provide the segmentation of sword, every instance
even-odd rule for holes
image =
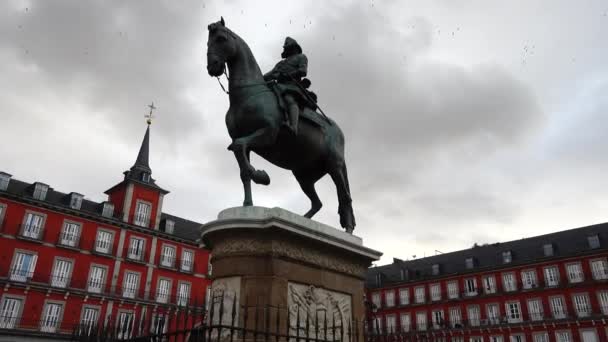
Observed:
[[[315,106],[320,112],[329,124],[332,125],[332,123],[319,106],[309,95],[306,89],[302,86],[298,80],[297,80],[292,76],[288,74],[284,73],[284,75],[287,75],[297,86],[302,92],[309,102]]]

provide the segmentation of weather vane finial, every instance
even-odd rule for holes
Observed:
[[[150,110],[149,114],[145,115],[145,116],[147,119],[147,123],[149,126],[152,122],[153,117],[154,118],[152,113],[154,109],[156,109],[153,102],[147,106],[151,109]]]

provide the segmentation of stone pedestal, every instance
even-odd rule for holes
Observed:
[[[366,270],[372,262],[379,259],[382,254],[363,246],[361,238],[279,208],[247,207],[225,209],[218,215],[218,220],[203,225],[202,239],[212,253],[212,295],[224,294],[223,306],[226,311],[233,307],[267,307],[284,308],[291,312],[279,313],[280,317],[272,316],[271,321],[282,322],[289,319],[293,326],[299,310],[300,317],[309,316],[309,323],[333,319],[344,327],[351,325],[354,320],[360,322],[364,319],[364,278]],[[236,317],[237,321],[242,321],[242,317]],[[245,315],[240,310],[237,315]]]

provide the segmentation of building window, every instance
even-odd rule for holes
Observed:
[[[409,332],[411,327],[411,319],[410,314],[406,313],[402,313],[400,317],[401,329],[402,332]]]
[[[100,309],[97,307],[83,306],[80,323],[81,327],[80,328],[84,331],[87,336],[91,336],[97,329],[99,314]]]
[[[440,273],[440,265],[438,264],[433,264],[432,267],[432,274],[435,275],[439,275]]]
[[[598,292],[598,299],[600,307],[601,312],[605,315],[608,315],[608,291],[600,291],[602,292]]]
[[[430,287],[430,291],[431,299],[432,301],[436,301],[441,300],[441,288],[439,283],[435,284],[431,284]]]
[[[190,250],[184,250],[186,249],[182,250],[181,270],[186,272],[190,272],[193,270],[193,266],[194,252]]]
[[[461,311],[459,307],[453,307],[449,309],[449,316],[450,324],[452,328],[458,328],[462,327],[462,316]]]
[[[474,267],[474,258],[470,257],[465,259],[465,265],[466,269],[473,269]]]
[[[575,283],[582,282],[584,279],[582,268],[580,263],[571,263],[573,264],[568,264],[566,265],[568,277],[570,283]]]
[[[603,280],[608,279],[608,265],[606,259],[602,259],[598,260],[592,260],[591,263],[592,274],[594,279],[599,280]]]
[[[145,202],[138,200],[136,205],[136,209],[134,223],[136,225],[144,227],[149,227],[151,211],[151,204],[147,202]]]
[[[415,290],[415,303],[424,303],[425,301],[425,288],[421,286],[422,287],[416,287]]]
[[[6,210],[6,205],[1,203],[0,204],[0,228],[2,227],[2,223],[3,223]]]
[[[168,303],[168,301],[171,291],[171,281],[168,279],[161,278],[158,280],[158,284],[156,296],[156,301],[160,303]]]
[[[547,267],[544,269],[545,277],[545,285],[549,287],[551,287],[559,285],[559,274],[557,266],[549,266],[551,267]]]
[[[534,270],[526,270],[521,272],[523,288],[525,289],[529,289],[536,288],[537,286],[536,271]]]
[[[24,221],[21,232],[21,236],[33,239],[42,239],[42,233],[45,220],[45,215],[29,212],[27,212]]]
[[[427,329],[427,317],[426,312],[417,312],[416,315],[416,327],[418,331],[426,331]]]
[[[107,254],[111,254],[112,249],[113,233],[109,231],[103,230],[98,230],[95,245],[95,251],[101,253]]]
[[[459,294],[458,283],[457,281],[451,281],[447,283],[448,293],[448,297],[451,299],[458,298]]]
[[[556,333],[555,331],[556,338],[556,342],[572,342],[571,335],[569,331],[557,331]]]
[[[139,274],[137,273],[129,272],[125,272],[124,275],[124,281],[122,295],[126,298],[135,298],[138,289],[139,283]]]
[[[502,254],[503,263],[505,264],[513,262],[512,261],[512,255],[511,251],[503,251]]]
[[[376,292],[372,294],[372,304],[377,308],[381,308],[381,297],[379,292]]]
[[[539,333],[534,333],[533,338],[533,342],[549,342],[549,337],[547,332],[541,332]]]
[[[592,235],[587,237],[590,250],[591,249],[595,249],[600,248],[600,242],[599,235],[595,234],[597,235]]]
[[[48,190],[48,185],[41,183],[35,183],[34,187],[33,198],[41,201],[45,200]]]
[[[146,183],[150,181],[150,174],[146,172],[145,172],[141,174],[141,180]]]
[[[51,277],[51,286],[61,288],[65,288],[69,285],[72,271],[72,262],[64,259],[56,258],[55,260]]]
[[[118,340],[123,340],[131,338],[133,330],[134,324],[134,312],[120,311],[119,312],[117,317],[116,328],[117,333],[116,336]]]
[[[107,271],[105,267],[92,265],[90,271],[89,279],[87,288],[89,292],[96,293],[101,293],[103,289],[105,283],[106,275],[106,271]]]
[[[519,302],[508,302],[506,303],[505,304],[505,310],[507,317],[508,322],[511,323],[518,323],[522,321],[521,315],[520,304]]]
[[[559,296],[555,297],[551,297],[550,299],[550,303],[553,316],[556,319],[562,319],[566,317],[566,309],[563,297]]]
[[[174,246],[164,245],[163,245],[160,262],[161,266],[173,268],[175,264],[176,253],[176,249]]]
[[[104,202],[103,204],[102,211],[102,216],[108,218],[112,218],[114,214],[114,206],[113,204],[108,202]]]
[[[381,333],[383,332],[382,327],[382,317],[380,316],[375,316],[372,322],[372,327],[373,331],[377,333]]]
[[[61,321],[61,317],[63,309],[63,305],[59,303],[52,303],[50,302],[46,304],[43,315],[40,325],[40,330],[43,332],[53,333],[57,331]]]
[[[490,342],[504,342],[503,336],[498,335],[496,336],[490,336]]]
[[[444,325],[444,314],[442,310],[434,310],[432,313],[432,321],[433,329],[441,329]]]
[[[554,253],[553,244],[549,243],[543,245],[543,253],[545,257],[549,257],[554,255]]]
[[[69,221],[64,221],[61,233],[60,232],[59,243],[60,245],[72,247],[76,247],[78,244],[80,236],[81,224]]]
[[[158,314],[153,315],[152,322],[150,326],[150,332],[155,335],[166,333],[168,329],[168,319],[165,314],[158,313]]]
[[[14,329],[19,321],[20,320],[21,312],[23,305],[23,299],[19,298],[4,296],[0,306],[0,329]]]
[[[391,307],[395,306],[395,294],[394,290],[390,289],[392,290],[387,290],[385,293],[385,299],[386,305],[387,307]]]
[[[129,259],[141,261],[144,259],[144,253],[145,239],[136,237],[131,237],[129,245],[128,256]]]
[[[408,305],[409,303],[409,289],[407,288],[403,288],[399,289],[399,301],[400,305]]]
[[[14,256],[13,263],[11,269],[11,274],[10,279],[14,281],[25,282],[33,276],[35,270],[37,259],[37,255],[32,252],[17,251]]]
[[[166,220],[165,221],[165,233],[172,234],[173,234],[174,230],[174,225],[175,225],[174,221],[168,219]]]
[[[468,296],[472,296],[477,295],[477,289],[476,282],[476,278],[468,278],[464,280],[465,294]]]
[[[486,294],[492,294],[496,292],[496,284],[494,275],[489,275],[483,277],[484,290]]]
[[[573,301],[578,318],[579,317],[587,317],[591,314],[591,310],[589,302],[589,298],[587,294],[576,294],[574,295],[573,296]]]
[[[388,333],[395,333],[396,331],[396,316],[393,314],[386,316],[386,328]]]
[[[531,299],[533,300],[528,300],[528,314],[531,321],[538,321],[543,319],[542,304],[542,303],[541,299]]]
[[[11,175],[3,172],[0,172],[0,191],[6,191],[8,187],[11,177]]]
[[[83,199],[84,196],[80,194],[76,193],[71,193],[70,196],[70,208],[78,210],[82,208],[81,207]]]
[[[503,285],[504,291],[510,292],[512,291],[516,291],[517,287],[514,273],[503,273]]]
[[[479,336],[471,336],[469,340],[469,342],[483,342],[483,337]]]
[[[525,342],[525,336],[521,334],[518,334],[514,335],[510,335],[510,342]]]
[[[473,306],[468,306],[467,309],[467,314],[470,327],[471,326],[479,326],[480,324],[480,311],[479,306],[475,305]]]
[[[499,308],[498,304],[489,304],[486,306],[487,312],[488,324],[494,325],[495,324],[499,324],[500,322],[500,317]]]
[[[179,306],[187,306],[189,303],[191,287],[190,283],[182,282],[180,282],[178,287],[177,296],[177,300],[176,304]]]

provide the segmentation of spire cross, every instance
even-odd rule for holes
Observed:
[[[147,123],[149,126],[152,122],[152,120],[154,117],[152,113],[154,109],[156,109],[152,101],[152,103],[147,106],[151,109],[150,110],[149,114],[145,115],[145,116],[147,119]]]

